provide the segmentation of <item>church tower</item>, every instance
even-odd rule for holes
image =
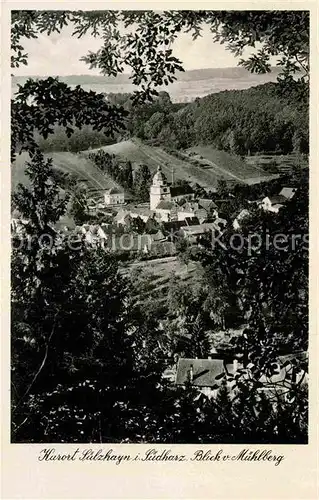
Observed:
[[[153,178],[153,182],[150,189],[150,209],[154,211],[161,200],[171,200],[170,187],[167,183],[167,180],[160,166],[158,166],[157,171]]]

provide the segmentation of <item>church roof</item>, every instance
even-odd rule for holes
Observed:
[[[192,188],[188,185],[184,185],[180,186],[171,186],[170,189],[171,197],[182,196],[188,194],[193,194],[194,192]]]

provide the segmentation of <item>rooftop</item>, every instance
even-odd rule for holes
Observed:
[[[123,194],[124,196],[124,191],[119,189],[120,188],[113,187],[110,189],[105,191],[105,194],[109,195],[114,194]]]
[[[170,191],[171,197],[183,196],[184,195],[193,194],[194,192],[192,188],[189,185],[185,184],[186,185],[176,186],[172,186],[170,187]]]
[[[176,206],[176,204],[174,202],[166,200],[161,200],[157,206],[156,207],[156,211],[157,209],[164,210],[170,210]]]
[[[219,388],[223,380],[223,375],[231,375],[234,371],[233,363],[228,363],[222,359],[202,359],[180,358],[177,365],[176,384],[179,385],[184,385],[188,382],[197,387],[204,387]]]
[[[217,207],[217,205],[212,200],[208,199],[200,198],[198,201],[198,203],[200,206],[208,211],[212,209],[216,209]]]
[[[216,224],[214,223],[206,223],[202,224],[189,226],[182,226],[181,230],[182,229],[185,232],[191,234],[201,234],[207,231],[211,231],[214,229],[216,229]]]
[[[286,202],[287,200],[287,198],[286,197],[279,194],[279,195],[268,196],[269,199],[272,205],[278,204],[282,204]]]
[[[284,187],[283,187],[279,194],[279,195],[283,196],[288,199],[291,199],[294,195],[296,191],[296,188],[292,187],[286,187],[288,186]]]

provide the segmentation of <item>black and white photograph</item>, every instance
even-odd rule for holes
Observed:
[[[55,460],[53,444],[100,444],[111,455],[117,445],[150,444],[146,460],[158,460],[161,444],[162,460],[176,460],[171,445],[239,445],[237,460],[250,461],[260,445],[268,445],[270,452],[259,459],[281,463],[275,445],[308,445],[309,239],[309,162],[310,12],[305,10],[270,10],[88,10],[53,10],[11,10],[11,372],[10,391],[11,443],[43,444],[43,459]]]

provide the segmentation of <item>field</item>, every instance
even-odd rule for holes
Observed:
[[[110,177],[105,175],[89,160],[76,154],[65,152],[55,152],[53,153],[49,153],[43,156],[53,158],[53,163],[54,167],[63,172],[76,175],[81,183],[87,186],[88,192],[92,197],[99,197],[103,191],[112,187],[118,187],[117,183]],[[25,165],[28,160],[28,157],[26,153],[20,154],[12,166],[12,189],[13,191],[19,182],[25,184],[29,182],[25,174]]]
[[[248,156],[245,160],[247,164],[257,167],[263,167],[267,168],[267,165],[271,164],[275,164],[280,173],[283,174],[289,173],[295,165],[299,166],[302,168],[307,168],[308,164],[308,158],[304,155],[288,154],[290,155],[272,155],[262,154],[260,155]]]
[[[172,178],[172,171],[174,168],[174,180],[183,179],[191,183],[196,183],[205,188],[209,188],[216,187],[218,180],[223,178],[227,180],[239,183],[248,183],[260,182],[261,179],[265,180],[269,175],[260,168],[254,166],[248,165],[239,158],[233,156],[208,146],[195,147],[184,153],[185,160],[176,158],[176,157],[166,152],[161,148],[147,145],[136,139],[124,141],[113,145],[102,147],[104,151],[118,155],[133,162],[133,164],[143,163],[148,165],[153,174],[160,164],[169,182]],[[197,160],[202,165],[194,165],[190,162],[192,158]],[[189,155],[193,152],[193,156]]]
[[[210,146],[197,146],[180,153],[183,158],[178,158],[159,147],[148,146],[136,138],[100,148],[105,151],[131,161],[134,168],[143,163],[148,165],[152,174],[154,174],[158,166],[161,166],[170,183],[174,171],[174,180],[183,179],[192,184],[196,183],[205,188],[211,189],[216,188],[219,178],[230,182],[252,184],[278,177],[278,173],[270,175],[261,166],[269,161],[269,157],[249,157],[249,161],[245,162],[239,158],[222,151],[217,150]],[[44,157],[52,157],[54,166],[61,171],[78,176],[78,181],[87,186],[90,197],[99,198],[104,190],[114,187],[120,187],[111,177],[103,173],[86,157],[87,151],[83,151],[80,155],[67,152],[60,152],[48,153]],[[25,164],[28,159],[28,155],[24,153],[18,156],[12,167],[12,190],[20,182],[27,184],[28,180],[25,175]],[[292,160],[285,157],[277,157],[283,171],[288,168]],[[191,164],[196,159],[197,165]]]
[[[223,151],[218,150],[210,146],[197,146],[187,150],[186,154],[190,155],[198,161],[202,163],[207,170],[213,173],[220,178],[237,183],[254,184],[263,181],[270,180],[279,176],[269,174],[263,170],[261,166],[254,164],[249,164],[241,160],[242,159]]]

